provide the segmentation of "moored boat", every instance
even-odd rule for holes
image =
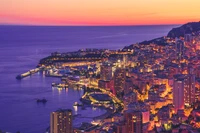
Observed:
[[[75,102],[73,106],[83,106],[83,104],[79,104],[78,102]]]
[[[37,99],[37,103],[43,102],[41,103],[46,103],[48,101],[44,98],[42,99]]]

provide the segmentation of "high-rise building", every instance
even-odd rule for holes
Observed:
[[[138,111],[137,111],[128,110],[124,112],[125,121],[126,133],[143,133],[143,127],[142,116],[142,112]]]
[[[124,123],[119,123],[117,126],[117,132],[115,133],[126,133],[126,128]]]
[[[137,93],[132,91],[133,92],[125,93],[123,99],[124,106],[124,110],[127,110],[128,109],[128,105],[133,102],[137,102],[138,101],[137,94]]]
[[[184,40],[187,42],[192,42],[193,38],[194,37],[190,34],[185,34],[184,36]]]
[[[124,94],[126,94],[130,92],[133,92],[133,87],[134,89],[132,81],[130,77],[126,77],[125,83]]]
[[[195,103],[195,75],[193,74],[190,74],[186,75],[186,76],[184,80],[184,104],[188,106],[192,105],[193,103],[194,101]]]
[[[73,133],[72,120],[72,110],[68,109],[61,109],[59,110],[58,110],[54,112],[51,113],[50,120],[50,132],[53,133]]]
[[[117,96],[121,97],[122,99],[121,95],[121,92],[123,92],[125,87],[126,72],[124,68],[117,68],[114,74],[114,88],[116,92]]]
[[[200,101],[200,88],[195,88],[195,102]],[[196,81],[198,82],[200,81]],[[200,84],[200,83],[199,83],[199,84]]]
[[[181,110],[184,109],[184,78],[176,78],[174,79],[173,88],[173,101],[175,112],[177,112],[180,108]]]
[[[100,79],[105,81],[113,79],[112,78],[112,65],[109,63],[103,63],[100,68]]]
[[[173,98],[174,100],[178,100],[177,102],[173,101],[177,104],[174,106],[179,108],[176,109],[180,109],[179,107],[190,106],[195,102],[195,76],[191,70],[191,69],[187,72],[190,74],[184,75],[175,75],[176,78],[174,79],[173,94]],[[181,106],[175,106],[178,104],[176,103],[181,103]]]
[[[194,70],[195,72],[194,73],[196,78],[200,78],[200,66],[196,67]]]
[[[179,60],[183,58],[184,52],[184,42],[181,40],[176,40],[176,47],[177,59]]]
[[[143,102],[139,101],[137,102],[133,102],[128,105],[128,110],[135,111],[137,112],[138,111],[142,113],[142,121],[143,125],[144,123],[148,123],[149,121],[150,116],[150,112],[149,109],[150,111],[150,106],[147,104]]]
[[[104,89],[110,91],[114,94],[115,94],[113,90],[114,90],[113,87],[114,89],[114,84],[113,80],[105,80],[107,81],[103,80],[99,80],[98,82],[98,86],[99,88]]]
[[[189,65],[188,63],[188,70],[187,68],[188,74],[195,74],[195,69],[193,67],[194,65],[190,63]]]
[[[128,65],[128,55],[123,55],[123,65],[126,66]]]

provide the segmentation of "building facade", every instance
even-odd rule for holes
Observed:
[[[121,68],[117,68],[114,74],[114,88],[116,92],[117,96],[122,97],[120,96],[121,94],[122,91],[123,93],[125,86],[126,73],[125,69]]]
[[[173,101],[175,112],[177,112],[180,108],[181,110],[184,109],[184,79],[182,78],[178,78],[176,79],[175,77],[173,87]]]
[[[64,109],[61,109],[57,111],[51,113],[50,120],[50,133],[73,133],[72,120],[72,110],[68,109],[62,110]]]
[[[105,81],[113,79],[112,78],[112,65],[108,63],[103,63],[100,68],[100,79]]]
[[[125,119],[125,121],[126,133],[143,133],[143,127],[142,116],[142,112],[138,111],[134,111],[128,110],[124,113]]]

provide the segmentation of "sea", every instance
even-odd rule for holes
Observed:
[[[93,117],[98,116],[106,112],[105,110],[98,108],[87,108],[84,110],[73,107],[74,102],[79,102],[80,97],[83,93],[83,91],[72,88],[65,89],[60,91],[51,87],[51,82],[60,82],[59,78],[45,77],[42,73],[37,73],[29,77],[27,77],[21,80],[16,80],[16,76],[31,69],[35,68],[41,58],[48,56],[53,52],[66,52],[75,51],[81,49],[91,48],[106,49],[121,49],[125,46],[139,42],[167,35],[170,30],[179,25],[165,25],[143,26],[24,26],[2,25],[0,28],[0,130],[13,133],[20,131],[20,133],[44,133],[50,124],[50,113],[59,109],[59,108],[66,109],[72,109],[74,114],[81,114],[82,118],[75,118],[73,122],[73,126],[77,126],[84,122],[91,122]],[[46,104],[36,103],[37,98],[45,98],[49,101]]]

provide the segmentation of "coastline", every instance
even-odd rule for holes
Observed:
[[[17,36],[20,40],[14,40],[15,42],[13,46],[15,48],[15,52],[7,46],[12,46],[11,40],[9,45],[1,48],[3,49],[1,55],[6,59],[2,59],[2,76],[6,77],[1,81],[2,85],[1,93],[2,95],[1,100],[6,104],[1,104],[2,108],[8,108],[7,112],[10,114],[13,114],[13,117],[5,118],[7,113],[3,112],[1,116],[3,122],[1,125],[1,129],[14,132],[18,130],[22,132],[27,131],[24,127],[22,123],[27,123],[26,127],[30,129],[28,133],[33,133],[42,131],[43,128],[46,127],[46,124],[49,124],[49,112],[54,111],[59,107],[68,108],[72,107],[68,105],[72,105],[74,104],[67,101],[71,100],[69,94],[76,96],[71,90],[68,95],[65,91],[61,92],[57,92],[57,90],[52,91],[49,85],[53,82],[57,82],[60,78],[49,78],[43,79],[44,75],[38,76],[37,74],[26,78],[19,82],[14,78],[18,73],[30,69],[38,63],[38,60],[44,57],[50,53],[54,51],[74,51],[74,49],[79,49],[81,46],[86,45],[85,47],[94,47],[90,45],[87,46],[88,42],[82,42],[80,46],[78,45],[74,45],[75,48],[71,50],[67,44],[72,44],[72,42],[62,41],[62,38],[60,39],[63,45],[59,45],[59,43],[55,41],[44,42],[44,40],[37,40],[37,42],[27,38],[33,37],[27,33],[25,40],[26,44],[21,44],[22,40]],[[103,42],[97,43],[99,42],[93,44],[96,45],[102,44],[102,47],[106,47],[109,45],[113,45],[112,48],[117,49],[118,47],[123,48],[123,46],[127,44],[131,44],[130,42],[134,42],[134,37],[130,36],[128,37],[124,36],[126,40],[127,38],[131,38],[129,42],[119,40],[123,37],[118,39],[114,38],[110,38],[113,40],[105,40],[112,42],[105,46]],[[32,99],[37,98],[37,97],[41,98],[45,95],[48,100],[48,102],[44,108],[36,106]],[[29,113],[33,114],[29,123],[22,119],[21,118],[27,117]],[[36,45],[33,47],[27,47],[33,44],[29,42],[32,41]],[[41,114],[45,114],[39,118],[36,116]],[[13,118],[17,118],[18,122],[13,121]],[[37,58],[32,56],[36,56],[36,51],[38,49]],[[20,32],[16,33],[23,37],[23,33],[22,35]],[[7,42],[0,42],[3,44],[7,45]],[[38,130],[32,128],[33,124]],[[62,47],[62,49],[57,49],[58,47]],[[115,42],[120,42],[119,45]],[[12,126],[9,125],[16,125],[16,127]],[[99,37],[99,34],[95,35]],[[36,38],[39,38],[36,34]],[[8,106],[12,105],[13,107]],[[15,111],[12,109],[15,108]],[[112,32],[109,34],[113,34]],[[49,36],[47,32],[46,34]],[[158,35],[161,33],[157,33]],[[20,47],[23,46],[24,48]],[[15,29],[17,31],[19,30]],[[165,31],[162,32],[165,33]]]

